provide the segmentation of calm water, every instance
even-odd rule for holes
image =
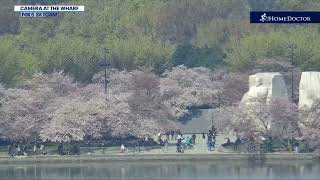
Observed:
[[[35,164],[31,165],[23,164],[0,165],[0,179],[7,180],[66,180],[97,180],[108,179],[153,180],[157,179],[184,180],[203,180],[207,179],[213,180],[236,179],[248,180],[255,179],[267,179],[272,180],[277,179],[281,180],[288,179],[302,179],[300,180],[320,179],[320,163],[311,161],[268,161],[264,163],[251,163],[247,161],[229,161],[187,161],[167,162],[163,161],[147,162],[139,162],[87,163],[61,164]]]

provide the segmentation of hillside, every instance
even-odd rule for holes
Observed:
[[[95,1],[75,0],[60,0],[56,1],[40,0],[1,0],[0,15],[0,82],[9,86],[13,86],[37,72],[49,73],[61,70],[81,82],[90,82],[93,75],[103,69],[98,64],[103,60],[105,53],[104,48],[109,48],[110,52],[106,54],[108,62],[115,68],[122,70],[144,69],[160,74],[172,67],[183,64],[188,67],[194,67],[203,66],[212,69],[224,69],[231,71],[249,72],[258,69],[258,65],[273,64],[267,70],[277,70],[284,64],[288,64],[289,55],[293,56],[295,66],[303,70],[320,70],[320,25],[254,25],[249,23],[249,10],[319,10],[320,1],[314,0],[305,1],[301,0],[242,0],[146,0],[99,0]],[[16,4],[36,4],[72,4],[85,6],[85,13],[67,13],[61,14],[57,17],[45,18],[20,18],[11,9]],[[296,44],[296,49],[290,54],[289,44]]]

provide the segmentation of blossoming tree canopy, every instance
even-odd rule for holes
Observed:
[[[212,105],[217,104],[218,97],[223,87],[223,83],[216,80],[213,73],[208,69],[202,67],[189,69],[183,66],[179,66],[174,68],[170,71],[165,72],[164,77],[160,81],[160,90],[164,104],[165,104],[172,109],[172,113],[177,117],[181,117],[187,114],[189,108],[194,107],[205,105]]]
[[[1,124],[5,127],[6,130],[1,132],[4,137],[16,139],[34,139],[44,124],[48,123],[47,114],[55,110],[59,106],[52,106],[57,97],[63,97],[74,90],[77,85],[72,83],[72,79],[66,76],[62,76],[61,73],[54,73],[49,75],[37,74],[30,80],[26,82],[18,88],[7,89],[1,88],[2,100],[1,112],[3,114],[0,118]]]
[[[112,70],[108,73],[108,85],[107,92],[103,91],[104,77],[98,74],[93,78],[93,83],[87,84],[83,84],[75,83],[73,79],[60,72],[49,74],[37,74],[31,79],[22,84],[16,88],[7,89],[2,87],[0,89],[1,101],[0,114],[1,112],[0,122],[3,127],[0,132],[2,136],[18,140],[35,140],[39,138],[45,140],[56,141],[82,140],[86,135],[94,138],[135,136],[142,137],[145,135],[154,135],[160,132],[164,133],[171,130],[177,130],[178,119],[189,112],[189,109],[194,106],[211,105],[215,103],[217,93],[221,88],[221,83],[213,79],[211,70],[203,68],[188,69],[184,67],[177,67],[161,76],[155,75],[154,73],[142,71],[130,71],[132,72]]]

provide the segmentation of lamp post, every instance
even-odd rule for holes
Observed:
[[[297,45],[292,43],[290,43],[288,47],[290,51],[290,55],[291,69],[291,101],[294,102],[294,66],[293,53],[294,51],[297,47]]]
[[[218,108],[222,107],[221,106],[221,96],[220,98],[221,94],[219,93],[217,97],[218,100],[217,105],[216,107],[213,106],[212,105],[212,110],[213,110],[211,114],[211,128],[214,124],[214,109],[217,107]]]
[[[107,62],[107,52],[108,54],[110,49],[106,48],[105,47],[103,51],[104,53],[104,62],[99,65],[104,67],[104,90],[106,94],[107,89],[107,85],[109,81],[107,79],[107,67],[111,65],[108,63]]]

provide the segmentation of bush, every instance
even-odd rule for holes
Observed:
[[[1,82],[7,85],[13,85],[28,77],[37,70],[37,66],[38,66],[36,58],[30,54],[24,52],[19,50],[19,48],[17,44],[15,44],[13,40],[9,38],[3,37],[4,38],[0,38],[0,62],[1,66],[0,67],[0,82]]]
[[[199,66],[206,67],[212,69],[220,66],[223,65],[223,59],[225,55],[224,54],[221,49],[217,47],[211,48],[206,47],[202,48],[195,47],[191,45],[180,45],[182,46],[178,46],[173,56],[173,65],[177,66],[180,65],[184,65],[187,67],[201,67]]]
[[[40,57],[42,57],[41,66],[41,70],[45,72],[53,72],[56,70],[62,70],[66,73],[74,76],[76,80],[83,81],[90,81],[92,76],[96,73],[99,69],[98,61],[102,59],[102,47],[99,47],[97,43],[93,41],[89,41],[85,39],[81,38],[69,37],[61,37],[63,36],[51,39],[47,42],[43,44],[38,55]]]
[[[150,69],[155,69],[156,72],[161,72],[166,67],[171,66],[172,62],[172,55],[175,50],[175,46],[168,43],[164,43],[156,39],[149,37],[143,36],[136,35],[138,36],[127,39],[117,39],[110,42],[111,53],[110,54],[110,62],[113,67],[120,69],[135,69],[139,67]]]
[[[227,54],[226,62],[232,70],[247,70],[254,67],[255,63],[260,59],[269,60],[286,61],[290,61],[291,52],[289,48],[289,44],[294,44],[297,46],[293,51],[293,59],[294,65],[302,68],[302,70],[320,70],[320,43],[319,45],[320,38],[319,34],[316,28],[310,27],[306,28],[301,28],[291,29],[287,32],[283,31],[275,31],[268,33],[264,33],[262,32],[251,35],[240,40],[240,42],[233,42],[230,47]]]

